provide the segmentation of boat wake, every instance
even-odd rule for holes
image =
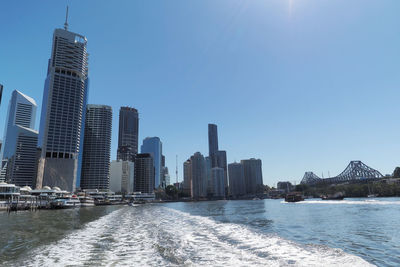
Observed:
[[[196,216],[160,205],[148,205],[134,208],[128,207],[122,208],[86,225],[86,227],[68,235],[60,241],[41,247],[31,252],[28,260],[16,263],[17,265],[32,266],[49,266],[60,265],[79,266],[83,265],[96,266],[202,266],[206,265],[217,266],[364,266],[373,266],[359,257],[345,253],[341,250],[319,245],[302,245],[282,238],[276,235],[259,233],[243,225],[218,222],[203,216]]]
[[[373,199],[359,200],[352,200],[347,199],[343,200],[308,200],[296,203],[303,204],[334,204],[339,205],[337,204],[348,205],[400,205],[400,201],[390,201]]]

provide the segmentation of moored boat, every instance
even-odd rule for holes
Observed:
[[[80,202],[82,207],[88,207],[95,206],[95,203],[93,198],[88,196],[81,196],[83,197],[79,197]]]
[[[71,195],[73,196],[66,196],[58,197],[53,200],[50,202],[51,208],[57,209],[76,208],[81,206],[81,203],[79,199],[76,195]]]
[[[286,194],[285,199],[286,202],[296,202],[303,201],[304,199],[304,198],[301,192],[290,192]]]

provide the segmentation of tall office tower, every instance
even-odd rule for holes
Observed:
[[[228,165],[229,179],[229,185],[230,193],[233,197],[237,197],[246,194],[246,189],[245,182],[243,165],[240,163],[232,163]]]
[[[190,159],[191,163],[192,177],[192,198],[195,199],[203,198],[207,196],[207,183],[206,168],[206,164],[204,156],[199,152],[196,152]]]
[[[128,161],[112,161],[110,169],[110,190],[114,192],[120,192],[125,194],[134,192],[134,162]]]
[[[134,186],[134,191],[144,193],[154,193],[154,168],[153,157],[148,153],[142,153],[136,155],[135,159]]]
[[[241,164],[243,165],[245,182],[246,186],[246,193],[249,194],[262,193],[263,191],[263,186],[262,167],[262,163],[260,159],[256,159],[252,158],[252,159],[245,160],[241,160]]]
[[[215,152],[216,167],[222,168],[224,171],[224,176],[225,192],[227,196],[228,194],[228,186],[227,167],[227,156],[226,151],[222,151],[220,150]]]
[[[154,179],[155,183],[155,188],[159,188],[161,179],[162,151],[162,142],[161,142],[159,137],[148,137],[143,140],[143,143],[141,147],[141,153],[146,153],[150,154],[153,158],[153,160],[155,171],[155,175]]]
[[[139,119],[138,112],[135,108],[127,107],[121,107],[119,115],[119,130],[118,141],[117,160],[123,160],[134,161],[135,156],[138,152],[138,139]]]
[[[162,167],[161,181],[160,186],[165,189],[169,184],[170,186],[170,177],[168,167]]]
[[[112,128],[112,109],[110,106],[102,105],[87,105],[85,121],[84,140],[80,187],[83,189],[102,189],[104,190],[109,189],[110,161],[111,136]]]
[[[192,166],[191,161],[189,158],[188,160],[184,162],[183,167],[184,180],[183,183],[183,189],[184,193],[188,196],[191,196],[192,194]]]
[[[217,125],[213,124],[208,124],[208,133],[209,151],[209,156],[211,159],[212,167],[218,167],[216,163],[215,154],[218,150],[218,140]]]
[[[1,104],[2,97],[3,91],[3,86],[4,85],[0,84],[0,106]]]
[[[218,198],[225,198],[225,184],[224,171],[223,169],[218,167],[214,167],[211,171],[212,175],[213,185],[213,197]]]
[[[211,169],[212,169],[211,164],[211,158],[209,157],[205,157],[206,168],[207,186],[207,196],[211,197],[213,194],[213,183]]]
[[[88,64],[87,41],[85,37],[79,34],[68,31],[66,21],[64,29],[58,29],[54,30],[51,56],[48,66],[47,77],[45,82],[42,106],[39,137],[39,146],[42,150],[41,158],[39,162],[38,175],[38,184],[45,186],[57,186],[64,190],[72,191],[76,188],[80,160],[80,154],[83,135],[88,89]]]
[[[4,137],[4,143],[1,154],[3,169],[6,163],[7,165],[4,171],[6,171],[5,180],[20,186],[28,185],[29,186],[34,187],[36,183],[36,165],[37,167],[36,155],[38,136],[38,132],[34,130],[37,105],[33,99],[14,89],[11,99],[10,98]]]

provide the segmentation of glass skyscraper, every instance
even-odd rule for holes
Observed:
[[[154,167],[155,171],[155,179],[154,177],[155,184],[155,188],[157,188],[160,186],[161,176],[162,154],[162,142],[161,142],[159,137],[148,137],[143,140],[143,143],[141,147],[141,153],[150,153],[153,158]]]
[[[47,77],[45,83],[41,116],[39,138],[39,146],[42,150],[41,157],[38,169],[38,182],[44,186],[57,186],[64,190],[74,191],[76,186],[78,174],[80,153],[83,136],[84,120],[87,100],[88,88],[88,64],[87,41],[85,37],[79,34],[68,31],[66,23],[65,29],[55,29],[53,36],[53,41],[51,55],[48,65]]]
[[[37,148],[38,132],[34,130],[35,124],[37,106],[35,100],[16,90],[12,94],[9,104],[6,127],[5,126],[4,143],[2,147],[1,154],[2,161],[1,168],[7,168],[2,171],[4,177],[0,178],[2,180],[13,183],[19,186],[23,186],[27,185],[34,188],[36,185]]]
[[[138,152],[138,139],[139,121],[139,117],[138,112],[135,108],[127,107],[121,107],[119,115],[119,124],[118,141],[117,160],[130,161],[134,161],[135,156]]]
[[[110,106],[100,105],[87,105],[85,121],[84,141],[83,150],[82,168],[80,186],[83,189],[101,189],[105,190],[109,189],[110,165],[111,131],[112,133],[112,109]]]

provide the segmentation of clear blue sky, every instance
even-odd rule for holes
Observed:
[[[207,123],[218,123],[220,149],[227,150],[228,162],[253,157],[262,159],[264,184],[275,185],[278,180],[300,181],[305,171],[314,171],[317,175],[339,174],[351,160],[360,160],[385,174],[390,173],[400,164],[400,1],[340,0],[262,0],[130,1],[86,1],[70,0],[69,30],[85,35],[88,39],[90,88],[89,103],[112,105],[114,114],[112,148],[112,159],[116,156],[119,106],[131,105],[140,111],[140,141],[147,136],[157,136],[161,138],[171,176],[171,181],[175,181],[175,154],[179,157],[179,179],[182,180],[182,162],[197,150],[207,155]],[[17,89],[37,100],[40,110],[48,59],[50,55],[53,29],[63,27],[66,1],[0,1],[0,82],[6,86],[0,113],[0,133],[4,131],[5,117],[11,90]]]

